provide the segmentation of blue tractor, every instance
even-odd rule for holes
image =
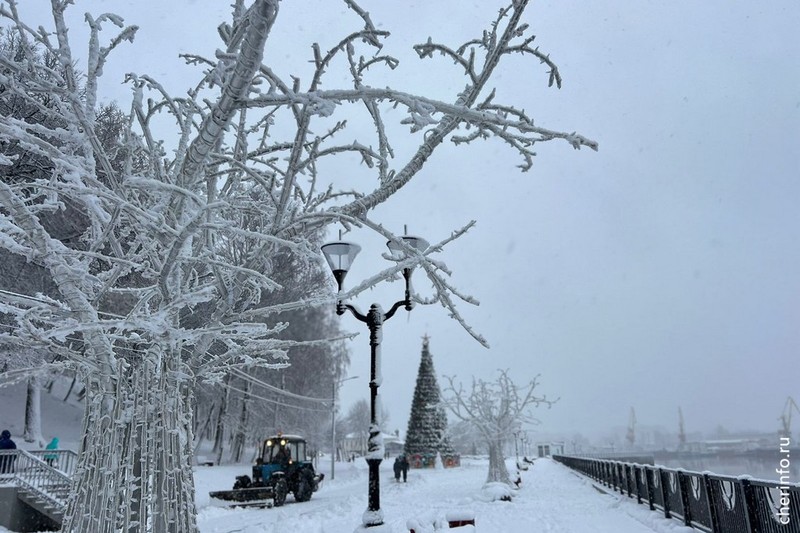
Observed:
[[[316,473],[312,464],[307,455],[306,440],[300,436],[279,434],[268,438],[262,444],[261,453],[252,469],[252,478],[246,475],[237,477],[232,490],[211,492],[209,497],[236,505],[266,505],[283,506],[289,492],[293,493],[295,501],[300,502],[308,501],[319,486],[325,475]]]

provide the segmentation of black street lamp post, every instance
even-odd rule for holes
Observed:
[[[338,299],[335,312],[341,317],[348,309],[356,319],[366,324],[369,330],[371,354],[370,363],[370,425],[366,459],[369,470],[368,493],[368,507],[363,516],[362,523],[366,528],[383,525],[383,514],[380,507],[379,466],[382,461],[384,453],[377,405],[378,391],[381,379],[378,374],[380,366],[382,331],[383,323],[390,319],[402,305],[409,312],[415,307],[411,297],[411,276],[414,268],[404,268],[402,272],[405,280],[405,296],[403,300],[394,303],[388,312],[384,313],[382,307],[377,302],[370,306],[369,312],[365,315],[353,306]],[[321,248],[337,282],[340,294],[344,279],[360,249],[357,244],[340,241],[324,244]],[[418,237],[405,235],[401,237],[405,245],[419,252],[424,252],[429,246],[428,242]],[[396,259],[400,259],[404,256],[405,247],[396,241],[389,241],[387,245]]]

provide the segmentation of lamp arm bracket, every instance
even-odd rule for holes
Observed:
[[[367,323],[367,316],[363,315],[359,310],[352,305],[339,301],[337,304],[337,314],[341,315],[344,314],[345,310],[349,310],[356,319],[362,322]]]
[[[408,308],[409,300],[402,300],[394,303],[390,310],[385,313],[383,320],[385,321],[391,318],[402,305]]]

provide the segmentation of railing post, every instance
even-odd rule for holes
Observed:
[[[628,489],[629,484],[628,475],[628,469],[627,464],[623,463],[620,465],[621,475],[621,489],[620,493],[624,496]]]
[[[708,509],[711,526],[711,533],[721,533],[721,528],[719,522],[719,518],[717,514],[716,501],[715,494],[710,477],[707,473],[703,473],[703,479],[704,489],[706,494],[706,498],[708,505]]]
[[[667,473],[663,471],[660,467],[657,472],[659,476],[660,486],[664,511],[664,515],[667,519],[671,518],[667,484],[668,484],[668,477]]]
[[[691,527],[692,520],[689,496],[689,478],[681,471],[676,471],[678,488],[683,509],[684,525]]]
[[[641,467],[637,465],[633,465],[632,468],[634,481],[636,488],[636,494],[637,504],[642,504],[641,489]]]
[[[627,493],[628,498],[632,497],[631,480],[632,482],[631,472],[632,470],[631,465],[625,464],[624,468],[625,474],[625,478]]]
[[[655,497],[653,485],[653,471],[650,467],[645,467],[645,477],[648,497],[649,507],[651,511],[655,511]]]
[[[621,466],[623,483],[623,489],[621,492],[624,496],[626,492],[629,493],[630,482],[629,477],[629,466],[624,462]]]
[[[744,508],[747,525],[747,533],[763,533],[760,526],[757,509],[757,496],[755,488],[751,484],[750,480],[746,479],[740,479],[739,481],[744,498]]]

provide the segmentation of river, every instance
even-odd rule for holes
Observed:
[[[778,454],[742,455],[719,455],[683,456],[679,457],[654,455],[655,463],[670,468],[681,468],[685,470],[700,472],[709,471],[717,474],[735,476],[748,475],[754,478],[775,481],[780,481],[780,474],[775,471],[781,468],[781,459],[789,460],[788,476],[791,483],[800,483],[800,450],[791,450],[797,452],[797,459],[793,461],[791,455],[787,456]]]

